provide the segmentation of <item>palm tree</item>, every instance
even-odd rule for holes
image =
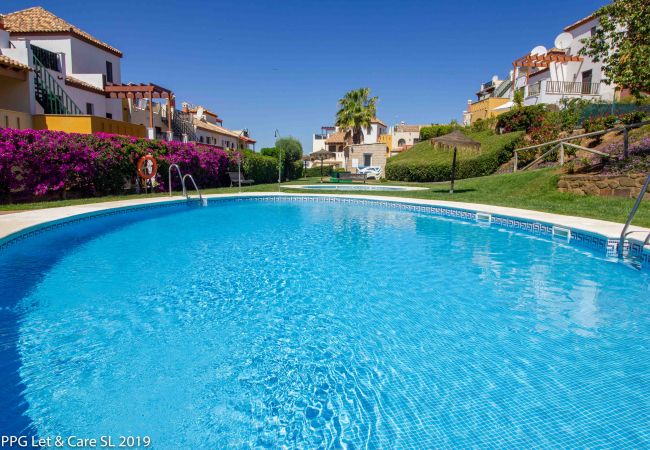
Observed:
[[[339,109],[336,115],[336,125],[341,131],[345,131],[345,138],[349,143],[350,139],[354,145],[363,143],[363,128],[369,133],[371,128],[371,124],[376,115],[376,107],[377,97],[369,98],[370,88],[360,88],[346,93],[344,97],[339,100]]]

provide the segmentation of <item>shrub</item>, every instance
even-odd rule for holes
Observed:
[[[257,183],[270,183],[278,181],[278,162],[276,158],[266,156],[249,151],[244,151],[242,166],[244,172],[247,178],[253,179]]]
[[[422,127],[420,131],[420,141],[425,141],[435,137],[441,136],[449,133],[458,128],[457,124],[454,123],[450,124],[433,124],[427,127]]]
[[[514,109],[498,116],[496,126],[504,132],[523,131],[528,132],[533,128],[541,126],[547,112],[544,105],[532,105]]]
[[[496,125],[497,119],[496,117],[492,117],[487,119],[479,119],[474,122],[470,127],[471,132],[482,132],[494,129]]]
[[[445,181],[450,179],[453,150],[441,148],[434,148],[428,141],[419,143],[409,150],[388,160],[386,167],[386,178],[393,180],[421,182]],[[522,133],[511,133],[503,135],[495,135],[488,131],[480,133],[474,133],[469,136],[482,143],[481,151],[458,149],[456,175],[457,179],[488,175],[494,173],[498,167],[512,157],[513,151],[521,137]]]
[[[305,174],[306,177],[313,177],[320,176],[321,172],[320,161],[316,161],[312,167],[306,169]],[[323,176],[330,176],[334,170],[334,166],[330,165],[323,165]]]
[[[0,129],[0,194],[9,195],[25,199],[57,193],[64,198],[70,193],[83,196],[118,194],[124,191],[125,184],[136,181],[136,165],[139,158],[147,154],[152,154],[158,162],[157,189],[167,190],[167,171],[170,164],[177,163],[184,173],[191,173],[200,187],[214,187],[222,184],[228,165],[228,155],[223,150],[213,147],[173,142],[157,141],[100,133],[90,135],[43,130],[26,130]],[[177,188],[181,184],[175,176],[173,183]]]
[[[648,114],[644,111],[638,110],[640,111],[635,111],[624,114],[620,117],[621,121],[625,124],[633,124],[638,123],[643,121],[647,118]]]
[[[295,179],[302,176],[303,168],[301,159],[302,155],[302,145],[298,139],[291,137],[284,137],[277,140],[274,147],[268,148],[263,148],[260,152],[262,156],[271,157],[276,160],[276,171],[278,155],[281,153],[282,157],[283,168],[282,173],[283,179]]]
[[[609,115],[594,117],[588,119],[583,122],[583,127],[586,132],[592,132],[604,130],[612,127],[619,121],[619,117],[614,115],[609,114]]]

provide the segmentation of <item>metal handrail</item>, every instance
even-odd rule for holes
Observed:
[[[186,194],[186,190],[184,182],[183,176],[179,167],[177,164],[172,164],[169,166],[168,173],[169,195],[172,196],[172,186],[171,182],[172,174],[172,168],[176,168],[177,171],[182,184],[183,196],[187,195]]]
[[[623,248],[628,229],[635,214],[647,190],[650,185],[650,176],[649,174],[641,190],[631,211],[626,222],[622,231],[619,239],[618,250],[618,254],[619,258],[623,256]],[[647,243],[650,237],[650,234],[645,242]]]
[[[182,182],[184,190],[184,194],[189,201],[189,194],[186,192],[185,187],[185,179],[188,178],[192,181],[193,185],[199,196],[199,199],[202,204],[204,204],[204,201],[201,193],[194,179],[191,174],[185,174],[182,179]]]

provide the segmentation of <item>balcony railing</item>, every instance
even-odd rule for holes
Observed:
[[[600,83],[567,82],[559,81],[547,81],[546,86],[546,94],[562,94],[585,95],[598,95],[599,91]]]
[[[31,47],[33,54],[41,63],[45,68],[50,69],[59,72],[61,70],[59,68],[58,55],[55,53],[37,46],[31,45]]]

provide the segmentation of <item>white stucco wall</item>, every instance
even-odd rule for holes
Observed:
[[[313,134],[312,137],[312,153],[317,151],[324,150],[325,150],[326,146],[325,143],[325,139],[317,139],[317,136],[323,136],[325,135],[317,134]]]
[[[121,82],[121,58],[112,53],[104,50],[73,37],[71,40],[71,56],[68,60],[67,74],[106,74],[106,61],[112,62],[113,82],[117,84]]]
[[[405,140],[405,145],[414,145],[416,139],[419,139],[419,132],[411,132],[397,131],[393,131],[392,140],[392,149],[390,150],[400,147],[399,142],[400,138]]]
[[[378,137],[381,134],[386,134],[388,128],[384,126],[377,123],[372,123],[370,131],[368,134],[368,130],[364,129],[362,131],[364,136],[363,143],[366,144],[372,144],[377,143]]]

